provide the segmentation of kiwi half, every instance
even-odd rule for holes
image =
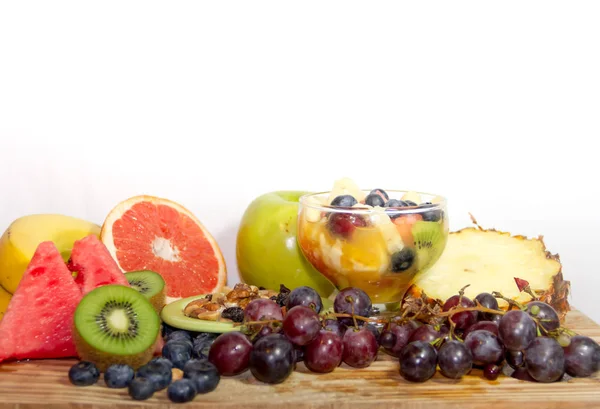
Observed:
[[[165,292],[166,287],[165,282],[161,275],[155,272],[147,270],[140,270],[142,271],[137,271],[125,273],[125,276],[132,288],[135,289],[148,299],[155,309],[158,315],[166,303],[166,296]]]
[[[420,221],[416,221],[412,228],[412,234],[414,242],[416,255],[415,258],[418,271],[422,271],[427,269],[433,265],[440,257],[445,247],[445,243],[447,236],[443,231],[443,226],[440,222]]]
[[[95,363],[100,371],[105,371],[107,367],[113,364],[126,364],[136,369],[150,361],[154,352],[154,347],[160,331],[160,318],[147,298],[134,289],[121,285],[104,285],[93,290],[84,296],[77,307],[74,316],[74,329],[73,334],[76,347],[80,359]]]

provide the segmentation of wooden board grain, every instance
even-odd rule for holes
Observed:
[[[339,409],[362,408],[458,409],[497,408],[556,408],[567,409],[600,407],[600,376],[549,384],[539,384],[520,381],[504,376],[493,382],[482,379],[480,370],[474,370],[471,375],[457,381],[447,379],[437,373],[433,379],[421,384],[408,383],[399,376],[397,360],[381,352],[377,361],[368,368],[359,370],[343,365],[330,374],[311,374],[301,363],[288,380],[278,385],[266,385],[255,380],[249,372],[235,377],[222,379],[216,391],[196,397],[194,401],[183,406],[194,408],[240,408],[257,409],[318,408]],[[97,409],[106,408],[125,409],[158,407],[174,409],[183,405],[169,402],[164,390],[157,393],[150,400],[139,402],[131,400],[125,390],[108,389],[102,380],[92,387],[75,387],[68,382],[67,373],[74,360],[50,360],[44,361],[11,363],[0,365],[0,409],[60,408],[77,409]],[[600,341],[600,326],[579,312],[573,310],[567,317],[566,326]]]

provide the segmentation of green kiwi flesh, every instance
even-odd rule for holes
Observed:
[[[445,247],[445,243],[447,239],[447,233],[443,232],[444,227],[440,222],[421,221],[416,221],[412,228],[412,234],[415,246],[417,270],[420,272],[429,268],[439,259]]]
[[[125,276],[132,288],[135,289],[148,299],[155,309],[158,315],[166,303],[166,295],[165,291],[166,287],[165,282],[161,275],[155,272],[147,270],[139,270],[141,271],[136,271],[125,273]]]
[[[101,372],[113,364],[127,364],[135,369],[150,361],[153,355],[161,324],[160,319],[154,308],[147,298],[135,289],[121,285],[104,285],[93,290],[84,296],[77,307],[74,316],[74,340],[80,359],[95,363]]]

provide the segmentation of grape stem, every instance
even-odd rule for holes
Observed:
[[[518,309],[523,310],[526,308],[521,304],[517,302],[502,295],[500,292],[495,291],[491,294],[496,298],[497,298],[501,299],[505,301],[509,304],[509,310],[515,307]]]
[[[473,307],[464,307],[454,308],[446,312],[438,313],[437,316],[440,317],[450,317],[457,313],[471,311],[476,311],[501,315],[503,315],[507,312],[501,310],[497,310],[491,309],[484,307],[477,301],[477,306]],[[453,320],[449,320],[451,324]]]

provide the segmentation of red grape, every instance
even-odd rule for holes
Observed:
[[[359,329],[353,328],[349,328],[346,332],[343,339],[343,362],[352,367],[359,368],[364,368],[369,366],[377,358],[378,346],[375,337],[370,331],[363,326]]]
[[[505,354],[505,358],[507,363],[514,369],[518,369],[524,365],[524,355],[522,351],[515,351],[507,350]]]
[[[438,363],[440,368],[440,372],[446,377],[453,379],[458,379],[469,373],[472,369],[473,361],[472,355],[470,349],[462,342],[454,340],[451,340],[444,343],[440,348],[438,354]]]
[[[553,382],[559,380],[564,373],[565,367],[565,357],[564,350],[554,338],[544,337],[537,337],[531,343],[524,352],[526,368],[530,375],[538,382]]]
[[[476,365],[483,365],[500,362],[504,352],[503,347],[497,336],[490,332],[485,330],[475,330],[466,337],[464,343],[470,350],[473,356],[473,363]]]
[[[384,330],[381,334],[379,342],[380,345],[386,349],[390,349],[393,348],[397,340],[397,338],[395,334],[394,333],[387,330]]]
[[[224,376],[232,376],[237,375],[245,371],[248,367],[249,359],[253,346],[247,336],[240,332],[236,331],[222,334],[216,338],[210,348],[208,360],[216,366],[220,374]]]
[[[293,345],[281,334],[272,334],[264,337],[256,342],[250,354],[249,363],[250,370],[256,379],[262,382],[273,384],[277,384],[283,382],[293,372],[295,365],[296,357]]]
[[[489,380],[496,380],[500,374],[502,369],[500,366],[492,363],[485,365],[483,372],[484,377]]]
[[[330,372],[340,365],[342,359],[343,347],[343,343],[341,338],[333,332],[325,330],[321,330],[313,341],[305,346],[304,361],[307,368],[314,372],[321,373],[325,373]]]
[[[438,331],[430,324],[426,324],[414,330],[409,338],[408,343],[418,341],[431,342],[441,337],[442,334]]]
[[[538,320],[541,327],[547,332],[552,331],[560,327],[560,323],[558,315],[556,311],[549,305],[543,302],[537,301],[532,301],[526,305],[526,309],[527,313]]]
[[[314,339],[321,328],[321,324],[318,317],[317,313],[309,307],[298,305],[289,310],[283,322],[283,332],[285,335],[293,344],[301,346],[306,345]]]
[[[483,307],[494,310],[498,310],[498,303],[496,298],[492,294],[488,293],[481,293],[476,296],[474,301],[479,302]],[[492,321],[497,314],[490,313],[486,312],[481,312],[481,310],[478,314],[478,319],[481,321]]]
[[[537,328],[535,323],[533,320],[527,313],[520,310],[511,310],[504,314],[501,319],[498,327],[499,338],[507,349],[518,351],[526,349],[537,336]]]
[[[324,329],[332,332],[339,336],[341,340],[342,339],[347,329],[347,326],[336,319],[328,319],[324,321]]]
[[[327,221],[327,226],[332,234],[344,238],[349,238],[357,227],[367,227],[367,222],[360,214],[346,213],[340,213],[336,212],[330,214]]]
[[[334,312],[340,314],[353,314],[359,316],[367,317],[371,314],[372,304],[371,300],[367,294],[361,289],[352,287],[348,287],[340,291],[336,296],[334,302]],[[353,326],[353,318],[338,318],[341,322],[348,326]]]
[[[457,329],[463,330],[474,324],[477,320],[478,315],[477,311],[465,311],[453,315],[449,318],[455,325]],[[474,307],[476,305],[470,299],[464,296],[455,295],[446,300],[443,306],[443,311],[446,312],[455,307],[459,304],[459,298],[460,300],[460,306],[466,308],[470,307]]]
[[[410,343],[403,348],[399,357],[400,367],[400,373],[403,378],[412,382],[423,382],[429,379],[435,374],[437,362],[437,353],[434,347],[426,342],[420,341],[416,341]]]
[[[320,296],[313,288],[306,286],[302,286],[294,289],[288,296],[286,303],[287,311],[298,305],[302,305],[314,309],[318,313],[320,313],[323,307],[322,301]]]
[[[256,299],[249,302],[244,311],[244,315],[245,321],[279,320],[283,320],[283,315],[280,307],[273,300],[267,299]]]
[[[600,370],[600,346],[593,340],[587,336],[577,335],[570,338],[570,344],[564,348],[565,356],[565,369],[568,374],[574,377],[587,377]]]
[[[414,331],[416,330],[417,326],[415,321],[411,321],[401,324],[397,324],[391,323],[387,331],[395,336],[395,340],[393,345],[389,347],[384,346],[385,350],[390,354],[396,357],[398,357],[401,351],[409,342],[409,340]]]
[[[475,323],[465,330],[463,337],[466,338],[470,332],[477,330],[486,330],[493,333],[494,335],[498,336],[498,326],[499,325],[494,322],[490,321],[480,321],[476,323]]]

